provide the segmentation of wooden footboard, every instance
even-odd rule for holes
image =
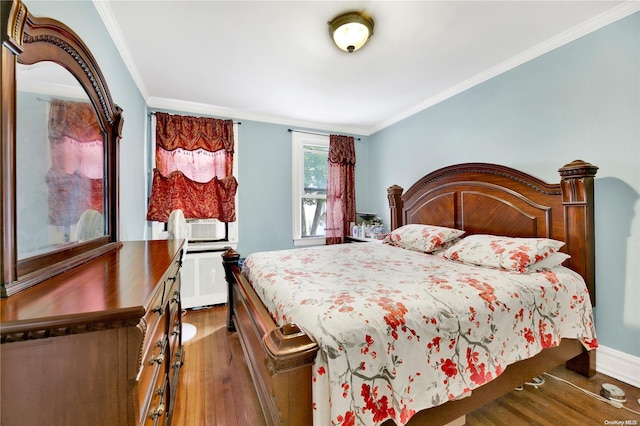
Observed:
[[[229,290],[227,327],[230,331],[237,330],[247,363],[268,425],[312,425],[312,416],[311,369],[318,350],[317,343],[294,324],[289,324],[279,327],[271,318],[266,309],[241,272],[238,263],[240,257],[238,253],[230,249],[222,255]]]

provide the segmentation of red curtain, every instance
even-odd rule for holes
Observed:
[[[222,120],[211,118],[173,115],[157,112],[156,117],[156,161],[147,215],[147,220],[167,222],[170,212],[179,208],[183,211],[185,218],[211,218],[226,222],[236,221],[235,208],[235,196],[237,188],[237,180],[232,176],[234,145],[233,124],[232,120]]]
[[[48,132],[51,146],[51,167],[45,178],[49,189],[49,224],[63,226],[76,224],[84,211],[90,209],[103,212],[104,194],[103,190],[104,168],[104,152],[103,137],[94,108],[90,103],[58,100],[50,100]]]
[[[356,160],[354,138],[349,136],[330,135],[329,162],[327,197],[327,213],[326,244],[336,244],[343,243],[349,229],[349,223],[355,221],[356,216],[355,197],[355,164]]]

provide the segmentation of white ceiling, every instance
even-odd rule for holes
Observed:
[[[368,135],[434,104],[640,9],[638,1],[300,1],[222,1],[94,0],[95,5],[147,103],[152,108],[166,109]],[[375,21],[374,35],[364,48],[351,54],[338,50],[329,35],[327,21],[347,10],[365,10]]]

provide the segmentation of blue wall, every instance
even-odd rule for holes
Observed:
[[[292,248],[292,147],[291,134],[287,126],[242,120],[239,130],[238,166],[239,196],[238,214],[239,222],[239,238],[238,251],[244,255],[257,251]],[[367,205],[367,193],[368,172],[367,168],[368,158],[366,136],[355,141],[356,151],[356,181],[357,195],[356,204],[364,210]]]
[[[393,184],[408,186],[423,175],[439,167],[466,161],[489,161],[521,169],[548,181],[558,181],[557,168],[579,157],[600,167],[596,182],[596,229],[598,298],[596,324],[601,344],[640,357],[640,225],[639,208],[640,176],[640,12],[630,16],[514,69],[357,142],[356,188],[358,209],[378,212],[387,220],[386,188]],[[124,137],[121,143],[121,234],[123,239],[140,239],[145,237],[148,109],[92,4],[88,2],[27,1],[32,14],[53,17],[66,23],[78,33],[92,49],[107,79],[114,99],[125,111]],[[238,249],[242,253],[291,247],[291,137],[286,126],[240,120],[238,160],[240,240]]]
[[[447,165],[470,161],[494,162],[523,170],[549,182],[559,182],[558,168],[575,159],[583,159],[600,167],[595,183],[597,305],[596,326],[601,344],[640,357],[640,216],[640,12],[628,17],[555,50],[376,133],[369,138],[369,156],[370,196],[373,211],[386,212],[386,188],[395,183],[406,188],[428,172]]]

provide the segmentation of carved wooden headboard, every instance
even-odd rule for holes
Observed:
[[[467,234],[488,234],[518,237],[544,237],[564,241],[567,245],[562,249],[572,256],[567,262],[567,266],[581,274],[587,283],[592,303],[595,307],[595,260],[593,182],[598,167],[586,162],[577,160],[560,168],[560,183],[550,184],[523,172],[504,166],[485,163],[466,163],[446,167],[428,174],[419,180],[403,193],[403,188],[395,185],[388,189],[388,196],[391,213],[391,230],[406,224],[420,223],[443,226],[465,230]]]

